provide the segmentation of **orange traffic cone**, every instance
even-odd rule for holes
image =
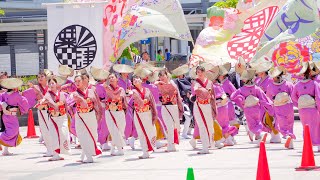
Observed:
[[[27,136],[24,138],[37,138],[40,137],[36,135],[35,127],[34,123],[34,119],[32,110],[30,109],[29,108],[28,117],[28,127]]]
[[[308,171],[312,170],[319,169],[320,167],[316,166],[315,165],[314,155],[312,145],[311,139],[309,126],[307,125],[305,125],[304,130],[304,140],[303,151],[302,155],[301,166],[297,168],[296,167],[296,171]]]
[[[260,143],[260,147],[259,156],[257,172],[256,180],[270,180],[270,176],[268,164],[266,153],[265,143],[263,141],[261,142]]]

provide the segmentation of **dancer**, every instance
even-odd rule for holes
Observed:
[[[143,87],[142,84],[141,74],[137,74],[133,78],[133,84],[135,88],[131,92],[134,103],[134,121],[142,149],[143,155],[138,157],[141,159],[149,158],[150,156],[149,152],[155,150],[156,135],[155,128],[154,124],[158,119],[155,101],[151,92],[148,88]]]
[[[162,117],[166,125],[168,133],[167,134],[168,145],[166,151],[168,152],[172,152],[176,151],[176,149],[175,144],[179,144],[179,135],[180,123],[180,119],[182,119],[183,111],[182,100],[180,96],[179,89],[173,81],[169,79],[167,70],[161,70],[158,75],[160,79],[160,80],[155,82],[155,85],[157,85],[160,92],[160,99],[162,103],[162,107],[161,111],[162,113]]]
[[[275,126],[277,130],[278,128],[281,134],[282,134],[284,139],[286,139],[285,147],[289,149],[293,149],[294,148],[293,144],[293,140],[296,139],[296,138],[293,132],[294,118],[294,114],[293,103],[291,99],[291,96],[293,88],[293,84],[283,79],[282,76],[285,75],[285,71],[284,67],[280,66],[276,66],[271,72],[269,77],[273,78],[274,82],[269,84],[266,95],[273,101],[273,103],[275,114]]]
[[[125,145],[124,141],[125,137],[124,133],[126,124],[125,115],[125,110],[127,109],[126,94],[124,89],[118,85],[118,80],[115,74],[111,73],[108,77],[109,85],[105,85],[107,99],[106,100],[106,110],[105,114],[106,116],[105,118],[112,138],[111,145],[111,155],[117,156],[118,155],[124,155],[123,148]],[[118,152],[115,152],[115,148],[117,148]]]
[[[121,64],[117,64],[113,65],[113,70],[118,73],[119,73],[120,76],[118,80],[118,85],[124,89],[126,93],[126,99],[128,106],[126,112],[126,119],[125,136],[128,141],[128,146],[129,144],[132,149],[135,149],[135,141],[138,136],[134,125],[133,116],[133,100],[128,94],[132,89],[133,88],[131,80],[129,78],[129,74],[133,73],[134,69],[127,65]]]
[[[48,85],[47,81],[51,76],[52,75],[48,73],[48,70],[46,74],[45,71],[40,71],[37,77],[38,85],[33,85],[33,87],[26,90],[22,92],[22,95],[27,98],[27,99],[29,103],[29,108],[36,107],[38,110],[38,116],[39,126],[44,143],[47,150],[45,155],[43,156],[45,157],[49,157],[53,156],[52,152],[53,154],[54,149],[53,149],[50,135],[50,131],[49,127],[52,127],[52,122],[49,118],[48,111],[48,105],[44,103],[40,104],[40,101],[48,91]]]
[[[206,78],[205,73],[205,68],[202,66],[197,66],[196,71],[197,79],[193,83],[192,88],[193,92],[192,96],[196,99],[194,109],[194,115],[196,122],[199,127],[200,137],[203,147],[203,149],[197,154],[209,154],[209,149],[213,144],[213,136],[214,132],[213,123],[213,118],[217,118],[217,111],[215,99],[215,93],[212,87],[212,82]]]
[[[58,86],[64,85],[65,80],[59,77],[55,77],[48,80],[49,89],[42,100],[41,99],[40,104],[44,104],[48,105],[49,119],[53,122],[49,124],[50,133],[52,146],[53,150],[53,157],[48,160],[50,161],[65,160],[59,154],[65,154],[70,155],[70,138],[68,124],[67,110],[69,106],[68,102],[70,102],[69,95],[66,93],[60,91]]]
[[[85,87],[83,83],[84,78],[80,75],[77,75],[74,80],[77,87],[77,91],[71,93],[71,97],[74,101],[76,103],[76,107],[77,111],[75,123],[76,131],[78,137],[82,148],[81,159],[80,161],[86,163],[93,163],[93,156],[101,154],[101,150],[97,147],[96,143],[98,134],[97,133],[97,121],[101,119],[101,114],[102,109],[101,104],[98,97],[94,91],[94,90]]]
[[[262,90],[252,82],[255,74],[255,70],[251,69],[242,72],[241,76],[241,80],[244,82],[244,86],[240,88],[231,95],[231,100],[237,103],[244,111],[250,132],[255,135],[255,143],[260,144],[260,140],[265,142],[267,135],[268,129],[262,124],[262,120],[263,116],[261,114],[261,109],[266,109],[273,114],[272,108],[272,104]],[[251,137],[253,136],[248,136]]]
[[[13,155],[9,151],[8,147],[16,147],[21,143],[22,139],[19,133],[19,122],[17,117],[20,111],[21,114],[27,114],[29,107],[27,99],[19,94],[18,88],[23,84],[22,80],[15,78],[8,78],[1,81],[0,85],[8,90],[0,95],[0,110],[4,114],[2,115],[3,121],[5,127],[5,131],[0,133],[0,146],[2,145],[4,146],[2,154],[3,156]]]
[[[225,91],[224,92],[223,84],[219,83],[217,79],[218,77],[221,78],[221,71],[223,75],[225,69],[217,66],[216,67],[210,70],[211,76],[210,81],[211,79],[213,83],[213,87],[215,94],[216,98],[216,102],[218,114],[216,118],[221,126],[223,135],[225,139],[225,145],[228,146],[233,146],[235,143],[234,137],[238,132],[238,130],[236,126],[230,126],[229,120],[230,120],[229,116],[229,112],[231,112],[227,109],[230,108],[229,103],[230,102],[228,97]],[[232,108],[234,108],[232,103],[231,109]]]
[[[256,85],[260,87],[263,91],[266,94],[269,84],[273,83],[272,78],[269,77],[268,72],[271,68],[273,64],[271,63],[273,62],[265,61],[264,62],[257,65],[254,68],[258,77],[258,78],[255,79]],[[269,112],[262,108],[261,111],[262,116],[263,114],[263,124],[268,130],[268,132],[271,132],[271,136],[270,143],[281,143],[281,140],[279,132],[275,127],[273,122],[274,120],[272,116],[270,116]]]
[[[102,113],[101,117],[102,119],[98,121],[98,130],[97,128],[98,134],[98,142],[100,143],[102,151],[106,151],[111,149],[111,148],[108,144],[108,138],[110,134],[109,129],[107,126],[106,121],[105,111],[106,107],[106,91],[104,87],[104,82],[105,84],[107,77],[108,79],[109,72],[105,70],[91,66],[90,72],[93,77],[97,82],[93,89],[94,89],[99,98],[101,105],[103,109],[101,112]]]
[[[295,83],[292,94],[292,100],[298,105],[299,111],[299,115],[302,125],[304,126],[308,124],[310,128],[310,132],[312,143],[313,145],[318,147],[318,151],[320,152],[320,120],[319,122],[320,116],[319,112],[320,102],[320,95],[319,88],[320,90],[320,85],[311,79],[312,72],[310,66],[308,62],[304,62],[303,67],[299,73],[299,75],[303,75],[304,80],[300,80],[296,85]]]

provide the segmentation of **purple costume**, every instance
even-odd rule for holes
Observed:
[[[278,105],[280,106],[274,104],[275,121],[275,125],[276,129],[278,129],[284,137],[289,136],[294,139],[296,138],[293,132],[294,118],[294,113],[293,104],[291,100],[290,101],[283,105]],[[273,82],[269,84],[267,91],[267,95],[271,100],[275,100],[275,97],[280,93],[287,93],[290,97],[293,89],[293,85],[291,82],[285,81],[280,82],[282,83],[277,83]]]
[[[222,87],[224,91],[230,99],[231,94],[236,91],[236,89],[233,84],[232,84],[228,78],[224,79],[221,83],[222,83]],[[230,122],[236,120],[235,111],[233,103],[230,100],[228,103],[228,114],[229,118],[228,116]]]
[[[3,114],[2,116],[4,124],[6,128],[4,132],[0,133],[0,144],[9,147],[15,147],[19,145],[21,143],[22,139],[19,133],[19,123],[18,119],[16,115],[9,115]],[[4,93],[0,95],[0,99],[1,103],[7,103],[8,107],[15,108],[19,108],[19,109],[22,115],[28,112],[29,106],[28,102],[26,98],[19,94],[19,92],[14,92],[12,93]]]
[[[298,103],[299,98],[304,95],[309,95],[315,99],[316,103],[316,107],[313,107],[299,108],[299,114],[301,122],[304,127],[307,123],[308,124],[310,128],[310,132],[313,145],[315,145],[320,146],[320,116],[319,112],[320,104],[320,94],[319,89],[320,91],[320,85],[314,81],[309,79],[307,80],[302,80],[300,81],[294,86],[292,94],[292,100],[296,103]]]
[[[227,101],[225,104],[221,103],[223,101],[222,96],[226,94],[224,90],[222,85],[219,83],[213,83],[213,87],[215,92],[217,107],[218,112],[217,119],[222,129],[223,136],[224,135],[227,133],[231,135],[231,136],[235,136],[238,132],[238,129],[234,126],[230,126],[229,123],[229,115],[228,117],[230,111],[228,111],[229,105]],[[233,105],[231,103],[232,107],[233,109]],[[226,96],[225,98],[227,98]]]
[[[272,103],[270,101],[262,90],[262,89],[255,85],[245,85],[239,89],[232,94],[231,96],[231,100],[237,103],[237,105],[241,107],[244,111],[250,131],[256,135],[259,136],[261,132],[266,131],[264,132],[268,132],[270,131],[266,128],[265,128],[262,122],[263,120],[265,110],[263,109],[267,109],[269,113],[273,115]],[[257,104],[250,107],[246,107],[244,101],[245,103],[246,98],[251,95],[255,97],[256,98],[260,100]]]
[[[103,83],[98,83],[95,87],[96,92],[101,102],[103,108],[102,113],[101,119],[102,120],[98,121],[98,141],[101,145],[107,142],[107,138],[109,135],[110,134],[106,123],[105,114],[105,103],[104,101],[106,97],[106,93],[105,89],[103,85]]]
[[[133,116],[133,100],[134,99],[130,98],[126,112],[126,120],[125,135],[126,139],[127,139],[132,136],[132,137],[136,138],[138,137],[136,129],[134,125]],[[128,79],[124,80],[120,77],[118,80],[118,85],[124,89],[125,91],[133,89],[131,81]]]

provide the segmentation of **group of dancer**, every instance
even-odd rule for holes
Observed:
[[[135,150],[135,141],[139,139],[142,152],[141,159],[149,158],[152,151],[166,146],[166,152],[177,152],[180,137],[189,139],[191,123],[195,121],[193,136],[189,142],[192,148],[197,149],[197,141],[201,141],[202,147],[198,154],[207,154],[211,148],[222,148],[226,146],[233,146],[237,143],[235,139],[238,133],[240,125],[235,114],[235,104],[243,110],[247,123],[245,127],[250,141],[259,145],[261,141],[266,141],[267,134],[271,134],[270,143],[281,143],[281,139],[285,139],[285,148],[294,149],[293,143],[296,138],[293,132],[294,118],[294,106],[299,109],[301,124],[310,126],[312,143],[320,149],[320,104],[319,93],[320,71],[314,62],[305,62],[300,72],[301,80],[294,84],[282,78],[287,74],[282,66],[274,67],[272,63],[267,61],[253,67],[248,66],[240,59],[234,67],[243,84],[240,88],[236,89],[233,83],[228,79],[232,64],[228,63],[219,66],[215,66],[209,63],[203,63],[190,69],[187,63],[170,72],[165,68],[153,66],[151,62],[141,63],[133,68],[127,65],[115,64],[109,71],[91,66],[89,73],[85,70],[76,71],[65,65],[60,65],[56,76],[49,70],[44,70],[37,75],[37,83],[29,84],[30,88],[20,93],[18,88],[24,84],[19,78],[1,78],[0,83],[2,88],[0,96],[0,107],[3,126],[0,136],[0,144],[4,146],[2,155],[10,155],[8,147],[17,147],[22,140],[19,134],[19,124],[17,116],[28,112],[29,108],[37,108],[39,125],[43,140],[47,151],[44,157],[50,157],[49,161],[63,160],[62,154],[70,154],[71,143],[75,143],[77,148],[82,149],[80,162],[89,163],[93,162],[93,157],[109,149],[111,155],[116,156],[124,155],[123,148],[128,145]],[[184,120],[183,130],[180,130],[180,123]],[[172,79],[172,73],[176,78]]]

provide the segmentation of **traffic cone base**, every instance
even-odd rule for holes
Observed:
[[[187,176],[186,180],[194,180],[195,178],[194,177],[194,173],[193,168],[188,168],[187,175]]]
[[[34,122],[33,113],[31,109],[29,109],[28,116],[28,123],[27,136],[24,138],[38,138],[40,137],[36,135],[35,127]]]
[[[320,168],[320,167],[315,165],[314,155],[312,145],[311,139],[309,126],[307,125],[305,125],[304,130],[304,140],[302,157],[301,162],[301,166],[297,168],[295,168],[297,172],[298,171],[310,171],[315,170]]]

